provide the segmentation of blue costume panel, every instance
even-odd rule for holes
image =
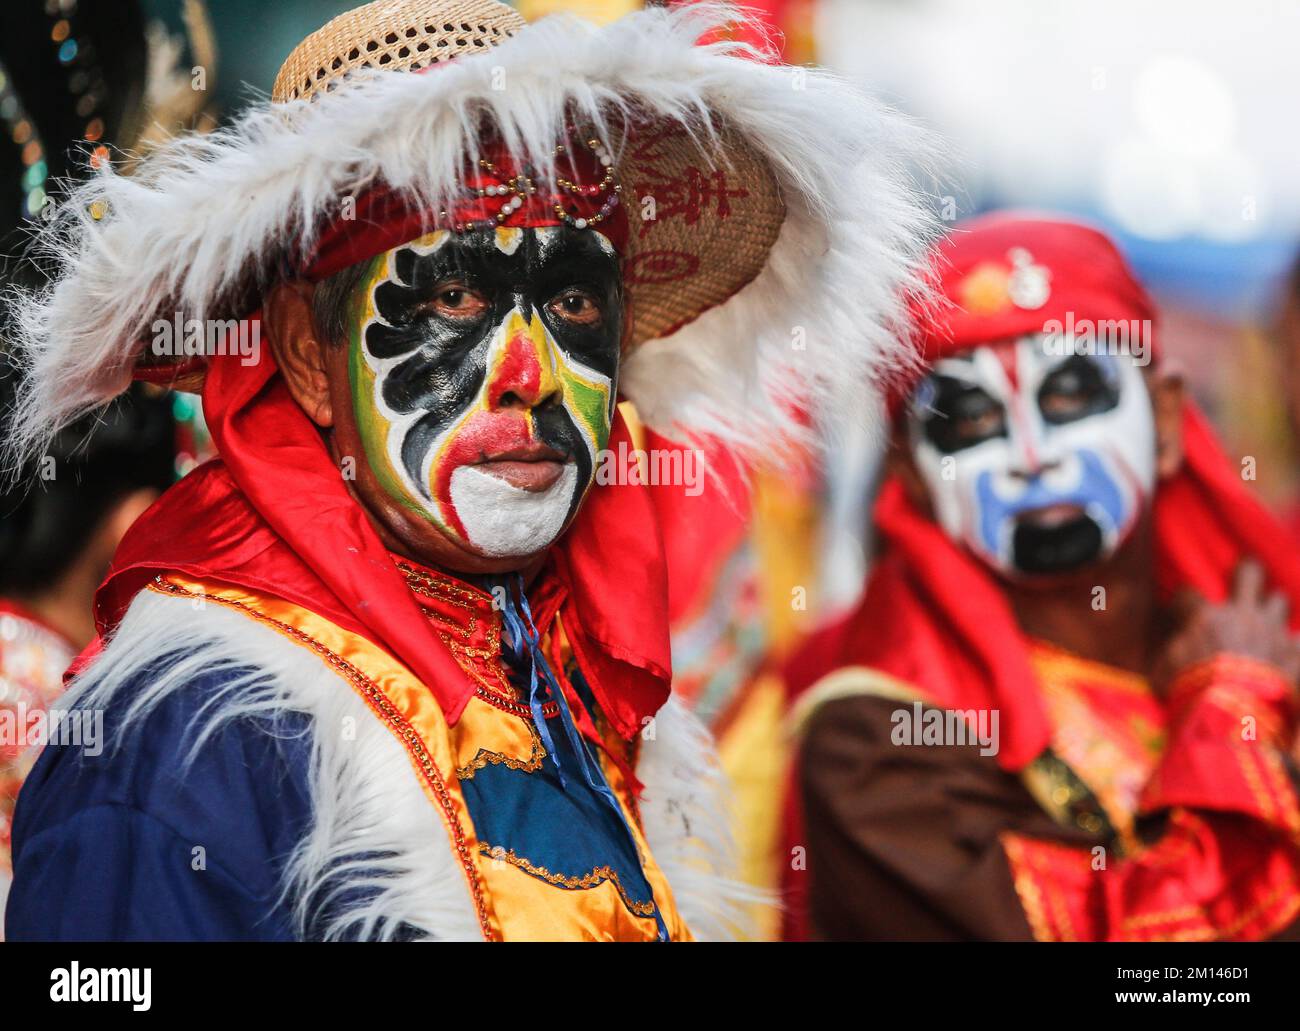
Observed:
[[[17,806],[14,836],[14,881],[5,915],[8,940],[289,940],[295,938],[289,908],[279,900],[284,863],[308,827],[312,809],[307,779],[310,741],[303,718],[289,714],[272,726],[246,719],[230,722],[210,736],[186,768],[200,706],[223,687],[219,675],[207,675],[165,698],[128,736],[121,750],[112,748],[122,704],[104,713],[104,749],[96,757],[75,746],[46,747],[25,784]],[[124,704],[135,690],[128,686],[115,700]]]

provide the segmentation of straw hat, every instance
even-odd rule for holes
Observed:
[[[644,221],[642,204],[625,205],[633,224],[624,270],[633,344],[662,336],[733,295],[762,269],[785,214],[775,180],[763,161],[733,132],[726,132],[720,161],[715,168],[683,124],[644,122],[635,128],[616,166],[622,196],[635,199],[661,190],[685,196],[681,216]],[[339,16],[303,40],[288,56],[277,76],[271,97],[278,102],[309,99],[342,86],[354,72],[365,70],[415,71],[448,61],[482,55],[528,27],[516,10],[495,0],[376,0]],[[703,191],[726,192],[716,204]]]
[[[226,132],[179,140],[142,163],[129,180],[107,167],[63,206],[41,242],[61,270],[51,293],[17,299],[32,389],[20,403],[9,451],[35,450],[53,427],[123,390],[134,368],[170,362],[149,352],[150,328],[159,318],[230,319],[255,312],[265,291],[338,215],[339,200],[381,183],[435,213],[458,191],[486,124],[514,156],[554,182],[556,143],[572,125],[600,140],[610,154],[630,228],[622,256],[631,340],[619,385],[651,427],[673,435],[711,434],[759,452],[803,431],[793,407],[863,409],[859,391],[843,392],[907,361],[905,294],[919,283],[932,222],[905,169],[926,145],[916,129],[853,87],[820,70],[786,68],[726,37],[737,13],[709,4],[642,10],[601,28],[566,15],[529,22],[495,0],[378,0],[337,17],[298,44],[279,71],[270,104],[254,105]]]

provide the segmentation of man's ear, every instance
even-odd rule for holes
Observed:
[[[325,364],[324,350],[329,345],[318,338],[312,315],[313,286],[304,281],[278,283],[264,299],[263,316],[268,328],[272,350],[292,397],[310,418],[321,428],[332,426],[334,419]]]
[[[1166,364],[1148,370],[1147,383],[1152,403],[1155,427],[1156,445],[1156,470],[1158,479],[1168,479],[1178,472],[1182,465],[1184,454],[1183,427],[1183,410],[1185,391],[1185,381],[1182,372],[1175,367]]]

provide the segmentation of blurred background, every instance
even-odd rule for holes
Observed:
[[[1257,457],[1258,488],[1276,504],[1287,505],[1295,486],[1292,433],[1285,411],[1287,355],[1270,336],[1279,328],[1300,227],[1300,153],[1289,125],[1300,104],[1300,82],[1291,56],[1300,31],[1300,5],[1279,0],[1147,2],[1043,0],[988,0],[977,5],[951,0],[824,0],[810,5],[819,61],[869,84],[943,134],[953,150],[946,174],[953,193],[944,217],[1006,206],[1049,208],[1095,219],[1114,234],[1162,307],[1164,345],[1185,364],[1195,389],[1236,451]]]

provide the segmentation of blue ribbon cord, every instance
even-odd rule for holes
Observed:
[[[544,691],[548,690],[557,703],[559,721],[573,753],[577,757],[583,782],[612,810],[629,840],[635,855],[641,854],[624,812],[608,783],[603,771],[577,727],[564,693],[542,649],[539,631],[535,625],[520,574],[514,572],[504,586],[502,611],[507,637],[509,657],[520,671],[527,670],[529,686],[528,702],[539,736],[556,766],[562,790],[569,791],[569,785],[543,711]],[[668,932],[656,902],[654,908],[660,941],[668,941]]]

